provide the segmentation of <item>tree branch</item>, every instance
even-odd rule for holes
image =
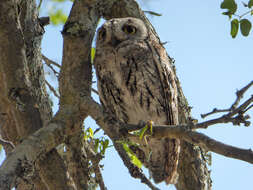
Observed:
[[[32,135],[25,139],[21,144],[17,145],[13,152],[7,157],[1,166],[0,171],[0,190],[4,190],[11,189],[15,183],[15,182],[19,177],[26,179],[30,175],[33,170],[34,166],[37,159],[41,159],[41,156],[44,155],[62,142],[66,137],[64,132],[65,128],[65,124],[60,120],[56,120],[53,122],[49,123],[48,127],[45,127],[40,129]]]
[[[42,53],[42,57],[45,62],[47,66],[49,66],[53,65],[59,68],[60,70],[61,67],[62,66],[48,58],[44,55]],[[57,71],[57,73],[58,73],[58,72]]]
[[[252,108],[253,96],[252,94],[250,98],[249,98],[237,108],[231,109],[235,104],[235,103],[232,105],[230,109],[227,110],[230,111],[226,114],[218,118],[210,120],[200,123],[191,126],[191,129],[204,128],[206,128],[211,125],[222,123],[227,123],[231,122],[233,125],[237,125],[244,124],[245,126],[249,126],[250,125],[250,121],[247,120],[250,118],[248,115],[244,115],[248,110]],[[214,110],[214,111],[208,114],[208,115],[219,112],[219,111]],[[237,100],[236,101],[237,103]]]
[[[253,164],[253,153],[251,149],[243,149],[228,145],[225,144],[221,142],[215,140],[201,133],[194,131],[189,130],[189,129],[184,127],[154,126],[153,132],[154,132],[153,136],[155,137],[162,138],[164,137],[177,138],[199,146],[203,148],[207,151],[211,151],[224,156],[233,158],[245,161],[250,163]]]
[[[46,79],[45,82],[46,84],[50,90],[51,91],[52,91],[54,95],[58,98],[60,98],[60,97],[56,91],[53,86],[52,87]]]
[[[84,147],[87,153],[88,157],[88,159],[90,159],[92,163],[92,165],[95,175],[96,181],[99,185],[101,190],[107,190],[106,186],[105,186],[102,174],[100,170],[99,162],[102,160],[103,156],[102,157],[99,153],[95,153],[90,146],[90,144],[86,143],[85,142]]]
[[[243,96],[248,89],[253,85],[253,81],[251,81],[251,82],[241,89],[236,92],[236,99],[234,103],[232,104],[230,108],[226,109],[220,109],[214,108],[213,111],[210,112],[205,114],[201,114],[201,117],[204,118],[210,115],[217,113],[226,112],[230,112],[236,109],[239,103],[243,97]]]

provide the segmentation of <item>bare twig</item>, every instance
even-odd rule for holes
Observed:
[[[99,185],[101,190],[107,190],[106,186],[105,186],[101,171],[100,170],[99,162],[100,162],[103,157],[99,153],[95,153],[92,149],[88,144],[84,144],[84,147],[87,152],[88,156],[92,163],[95,175],[96,181]]]
[[[230,122],[236,125],[244,124],[245,126],[249,126],[251,122],[247,121],[250,118],[246,115],[247,116],[242,115],[251,108],[252,108],[252,105],[250,105],[253,101],[253,96],[252,96],[247,100],[240,106],[227,114],[224,115],[218,118],[210,120],[200,123],[196,124],[191,126],[191,129],[203,128],[207,128],[207,127],[215,124],[224,123],[228,123]],[[236,117],[233,117],[234,116]]]
[[[15,147],[15,146],[12,142],[8,141],[5,140],[0,138],[0,144],[3,146],[10,146],[13,150]]]
[[[51,60],[44,55],[42,53],[42,57],[44,61],[45,61],[47,65],[51,65],[51,64],[59,68],[62,68],[60,67],[62,66],[57,63]]]
[[[94,163],[94,161],[92,161],[93,166],[94,164],[94,169],[96,180],[96,181],[99,185],[100,186],[100,190],[107,190],[107,189],[104,183],[102,175],[99,164]]]
[[[93,92],[98,95],[99,95],[98,91],[93,88],[91,89],[92,91]]]
[[[240,90],[236,92],[236,95],[237,97],[235,101],[232,105],[230,109],[232,110],[236,108],[238,105],[240,101],[243,97],[244,93],[253,85],[253,81],[252,81]]]
[[[235,101],[230,108],[226,109],[220,109],[214,108],[213,111],[210,112],[205,114],[201,114],[201,117],[204,118],[210,115],[217,113],[226,112],[230,112],[234,110],[235,108],[236,110],[236,108],[243,97],[244,93],[253,85],[253,81],[251,81],[251,82],[241,89],[236,92],[236,99]]]
[[[217,113],[229,112],[231,110],[229,109],[219,109],[215,108],[210,112],[205,114],[201,114],[201,118],[204,118],[210,115]]]
[[[42,4],[42,0],[40,0],[39,3],[38,7],[37,8],[39,11],[40,9]]]
[[[58,98],[60,98],[60,97],[54,88],[54,87],[49,84],[47,80],[45,80],[47,86],[49,87],[50,91],[52,91],[54,95]]]
[[[42,57],[48,67],[53,71],[54,75],[58,77],[59,76],[59,72],[58,72],[54,69],[52,65],[57,66],[55,67],[61,68],[61,66],[57,63],[47,58],[47,57],[42,54]]]

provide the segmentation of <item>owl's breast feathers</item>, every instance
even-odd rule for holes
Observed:
[[[118,119],[126,123],[137,124],[141,121],[151,120],[156,124],[178,124],[177,95],[177,88],[175,80],[175,75],[171,64],[163,47],[157,42],[149,39],[141,40],[135,40],[122,43],[116,48],[111,48],[104,49],[98,46],[94,64],[96,69],[98,80],[98,88],[101,102],[105,109],[112,114]],[[164,181],[168,183],[175,183],[177,176],[177,167],[180,149],[180,144],[178,139],[158,139],[150,138],[148,141],[148,148],[142,147],[137,148],[144,152],[139,154],[135,151],[142,159],[145,165],[149,169],[154,180],[157,183]],[[143,153],[147,158],[143,160]]]

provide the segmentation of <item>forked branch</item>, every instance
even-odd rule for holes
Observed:
[[[227,112],[232,112],[237,108],[239,103],[243,97],[243,96],[248,89],[253,85],[253,81],[251,81],[251,82],[241,89],[236,92],[236,99],[234,103],[232,104],[230,108],[226,109],[219,109],[215,108],[210,112],[205,114],[201,114],[201,117],[204,118],[208,116],[216,113]],[[248,111],[247,109],[246,111]],[[252,105],[251,106],[252,108]]]

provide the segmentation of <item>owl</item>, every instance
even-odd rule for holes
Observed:
[[[177,90],[176,78],[171,61],[159,40],[145,25],[143,21],[139,19],[128,17],[130,18],[122,18],[112,19],[106,22],[98,31],[96,43],[96,51],[94,63],[98,82],[98,90],[101,103],[105,110],[124,123],[133,124],[138,124],[142,121],[147,121],[151,120],[158,125],[174,125],[178,124],[178,113]],[[177,177],[177,168],[180,150],[180,143],[179,139],[171,139],[167,138],[157,139],[150,136],[146,140],[146,145],[134,146],[130,147],[132,150],[148,169],[154,181],[157,183],[164,181],[168,184],[176,183]]]

